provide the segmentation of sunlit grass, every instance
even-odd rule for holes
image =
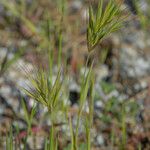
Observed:
[[[89,6],[89,18],[87,32],[87,40],[88,50],[89,52],[95,48],[95,46],[107,36],[111,33],[118,30],[118,29],[122,27],[123,20],[122,16],[122,12],[120,9],[120,5],[122,4],[118,4],[116,0],[109,0],[106,6],[104,6],[104,0],[100,0],[98,4],[98,7],[96,11],[91,7],[93,6]]]
[[[69,105],[64,108],[63,101],[63,92],[70,89],[63,90],[64,87],[65,75],[67,76],[62,70],[62,62],[63,34],[61,30],[61,24],[65,15],[66,3],[64,5],[65,0],[61,0],[61,6],[58,7],[61,13],[61,20],[58,28],[59,32],[57,36],[58,38],[58,47],[57,64],[57,68],[56,79],[53,79],[54,71],[54,54],[52,37],[50,29],[51,27],[51,20],[49,15],[47,14],[46,24],[44,28],[41,32],[38,31],[36,25],[33,24],[31,20],[28,19],[17,10],[15,5],[11,1],[9,5],[7,1],[2,0],[1,2],[13,15],[21,20],[28,28],[33,34],[38,36],[44,40],[38,44],[39,48],[44,43],[47,50],[48,60],[44,62],[48,65],[48,70],[39,68],[33,77],[29,77],[31,84],[28,89],[23,89],[26,95],[30,97],[45,108],[47,109],[48,115],[50,122],[48,137],[45,138],[44,150],[58,150],[59,142],[58,133],[55,126],[56,117],[59,111],[63,113],[66,118],[65,123],[69,126],[70,130],[71,139],[69,144],[69,150],[85,150],[91,150],[93,145],[92,140],[92,134],[91,130],[93,127],[94,105],[94,99],[95,93],[94,89],[95,81],[95,76],[93,70],[93,59],[89,68],[85,65],[85,72],[83,76],[79,76],[81,81],[80,90],[80,95],[76,117],[77,117],[75,127],[73,124],[73,118],[69,114],[68,109]],[[91,4],[89,7],[89,15],[87,27],[87,47],[89,52],[88,59],[89,59],[91,51],[105,38],[111,33],[118,30],[122,27],[124,20],[122,16],[122,12],[120,8],[121,4],[116,2],[115,0],[111,0],[105,5],[103,0],[100,0],[97,9],[94,9]],[[24,142],[24,150],[26,147],[27,139],[31,132],[31,129],[37,107],[33,107],[30,114],[27,108],[25,103],[22,99],[22,107],[24,111],[24,118],[27,123],[27,134],[26,138]],[[127,138],[126,131],[126,113],[123,109],[118,116],[121,117],[121,123],[122,137],[119,145],[121,149],[125,148]],[[10,133],[7,137],[6,141],[7,147],[6,149],[11,150],[13,149],[13,134],[11,128]],[[81,143],[79,137],[79,131],[81,122],[83,123],[85,136],[85,144]],[[114,110],[112,101],[110,100],[106,105],[105,112],[107,113]],[[110,85],[102,84],[106,93],[110,91],[111,87]],[[111,134],[112,146],[115,142],[115,136],[113,130]],[[106,58],[108,51],[106,50],[101,59],[102,64]],[[25,10],[25,4],[23,0],[20,6],[22,12],[26,11]],[[88,103],[88,111],[83,115],[85,103]],[[103,114],[103,118],[106,122],[106,114]],[[80,120],[84,120],[84,122]]]

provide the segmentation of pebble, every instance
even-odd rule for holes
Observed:
[[[95,104],[95,108],[98,108],[96,109],[103,107],[103,102],[100,100],[96,100]]]
[[[99,134],[96,138],[97,144],[100,145],[104,145],[104,140],[103,135]]]
[[[82,2],[78,0],[75,0],[71,3],[70,8],[70,13],[72,14],[76,13],[80,10],[82,6]]]
[[[86,21],[89,17],[89,15],[87,9],[82,9],[81,14],[81,15],[84,21],[85,20]]]
[[[11,94],[11,90],[10,86],[4,85],[0,88],[0,93],[4,96],[12,95]]]
[[[108,66],[104,65],[99,66],[101,67],[95,69],[96,74],[98,82],[99,81],[100,81],[108,76],[109,74]]]
[[[38,136],[33,137],[33,136],[29,136],[27,142],[29,144],[30,147],[30,149],[42,149],[42,146],[44,142],[44,139],[46,138],[42,137],[40,135]],[[35,143],[35,145],[33,143]],[[36,146],[35,146],[36,145]]]
[[[0,50],[0,58],[3,59],[6,55],[8,49],[4,47],[1,47]]]

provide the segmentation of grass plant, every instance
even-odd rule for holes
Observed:
[[[28,28],[33,34],[37,34],[41,39],[42,37],[47,44],[48,55],[49,59],[47,63],[48,65],[48,71],[41,69],[38,70],[35,76],[30,78],[31,83],[31,87],[28,89],[23,89],[25,93],[33,99],[44,107],[46,107],[49,115],[49,119],[51,123],[49,131],[50,131],[49,136],[45,141],[44,150],[58,150],[59,145],[58,142],[57,131],[55,127],[55,117],[60,109],[66,116],[66,120],[68,120],[68,126],[70,127],[71,139],[71,150],[77,150],[81,149],[92,150],[91,135],[91,130],[93,126],[93,117],[94,109],[93,111],[94,99],[94,93],[95,76],[93,72],[93,62],[89,68],[86,67],[84,75],[81,79],[82,80],[80,94],[78,110],[77,114],[77,118],[75,128],[73,124],[73,119],[66,113],[67,108],[62,110],[62,104],[61,100],[63,83],[63,76],[61,71],[62,55],[62,47],[63,35],[60,27],[59,26],[60,31],[58,37],[59,44],[58,45],[58,61],[57,66],[58,70],[55,81],[53,78],[54,56],[53,48],[51,46],[51,32],[50,34],[51,21],[49,15],[46,24],[45,31],[47,31],[47,35],[43,37],[43,32],[39,32],[34,24],[22,14],[25,10],[25,4],[22,0],[19,7],[22,13],[16,7],[12,2],[8,3],[8,1],[2,0],[0,3],[4,5],[13,15],[21,20]],[[87,27],[87,46],[89,53],[89,59],[90,54],[99,43],[111,33],[121,28],[123,21],[122,16],[122,12],[120,9],[120,3],[118,4],[116,0],[110,0],[105,6],[104,0],[100,0],[98,6],[95,11],[91,4],[89,7],[89,15]],[[32,124],[32,122],[36,111],[36,107],[33,107],[30,114],[29,113],[23,100],[22,105],[24,112],[25,119],[28,127],[27,132],[29,136]],[[84,127],[85,127],[86,141],[81,147],[79,139],[79,131],[81,120],[85,120]],[[122,115],[122,129],[123,135],[122,140],[122,144],[124,147],[126,141],[126,137],[125,119],[124,115]],[[11,150],[13,149],[12,132],[7,138],[6,143],[8,147],[5,149]],[[64,14],[66,5],[64,4],[64,0],[62,0],[61,12],[62,14],[62,22]],[[88,104],[88,111],[84,117],[83,113],[86,101]],[[24,148],[26,150],[26,143]],[[41,46],[40,42],[39,47]],[[26,140],[27,140],[27,135]]]
[[[88,50],[89,52],[93,50],[96,46],[100,42],[107,36],[111,33],[118,30],[122,25],[123,20],[122,17],[122,12],[120,9],[120,5],[122,4],[118,4],[117,1],[113,0],[109,0],[106,6],[104,6],[104,0],[100,0],[98,4],[98,9],[97,7],[96,13],[90,4],[89,9],[89,17],[87,31],[87,40]]]

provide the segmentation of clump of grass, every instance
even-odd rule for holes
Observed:
[[[73,138],[72,136],[73,142],[72,141],[73,145],[73,150],[78,150],[78,138],[79,126],[80,122],[83,109],[87,96],[90,85],[92,74],[92,64],[91,67],[88,72],[86,76],[84,76],[85,80],[84,78],[81,86],[81,93],[79,103],[79,109],[77,117],[77,121],[76,128],[73,132]],[[92,117],[92,106],[90,106],[89,109],[90,110],[89,115],[90,118],[87,117],[86,120],[86,122],[88,118],[88,122],[85,125],[86,132],[87,136],[87,141],[90,142],[89,139],[90,139],[90,129],[87,127],[91,127],[92,120],[91,115]],[[90,149],[90,143],[88,145],[88,149]]]
[[[6,150],[13,150],[14,149],[13,138],[12,128],[11,126],[9,133],[9,135],[7,135],[6,140]]]
[[[35,77],[31,78],[31,82],[32,86],[30,89],[24,89],[25,93],[41,104],[48,109],[50,117],[51,124],[49,140],[47,139],[45,143],[45,150],[57,150],[58,146],[55,127],[54,126],[55,118],[52,116],[59,111],[60,101],[59,101],[61,93],[62,85],[63,83],[61,77],[61,70],[58,71],[56,79],[53,84],[52,76],[53,58],[52,52],[50,49],[50,45],[48,45],[49,59],[49,72],[42,70],[38,71]],[[100,0],[98,7],[96,11],[93,10],[92,6],[89,6],[89,17],[87,33],[87,41],[89,54],[100,41],[108,35],[113,32],[117,30],[122,26],[122,22],[121,13],[119,6],[115,0],[110,0],[104,8],[104,0]],[[82,115],[83,109],[87,99],[88,92],[90,91],[90,97],[88,103],[88,107],[89,111],[85,117],[85,124],[86,142],[87,146],[83,146],[88,150],[92,149],[91,148],[91,129],[93,125],[93,111],[94,89],[94,77],[92,69],[93,65],[92,66],[93,62],[86,75],[86,69],[84,75],[82,79],[80,99],[79,100],[79,106],[77,116],[77,122],[75,128],[73,126],[71,117],[68,117],[69,119],[68,123],[70,127],[71,137],[71,150],[79,150],[79,132],[80,122],[83,116]],[[62,58],[61,60],[62,54],[61,56],[62,48],[62,35],[60,32],[59,38],[59,42],[58,65],[59,69],[61,64]],[[28,126],[30,131],[31,123],[31,119],[33,119],[34,113],[34,108],[33,113],[30,118],[27,111],[25,106],[23,102],[23,106],[26,116],[25,120],[29,119]],[[21,16],[21,18],[28,26],[32,30],[36,33],[36,29],[31,27],[29,23],[28,25],[28,21]],[[13,10],[15,15],[18,16],[18,12],[17,14],[13,8]],[[7,5],[3,2],[7,8],[12,9]],[[47,40],[49,39],[50,35],[47,35]],[[49,27],[49,19],[48,23],[47,30]],[[64,109],[62,113],[66,113]]]
[[[32,124],[36,111],[36,107],[35,104],[32,108],[30,113],[29,113],[26,105],[23,99],[22,100],[22,106],[23,108],[25,121],[27,122],[27,134],[24,141],[24,148],[26,148],[28,136],[31,134],[31,130]]]
[[[45,147],[45,149],[49,150],[54,149],[52,150],[57,150],[57,141],[55,127],[54,129],[55,117],[56,113],[61,109],[57,107],[59,107],[60,106],[59,101],[62,84],[61,75],[61,71],[58,72],[56,79],[54,83],[53,82],[51,79],[51,78],[50,74],[45,71],[41,70],[37,73],[36,77],[31,78],[32,87],[29,88],[34,88],[29,90],[25,89],[24,89],[26,94],[33,98],[35,100],[40,103],[45,107],[47,108],[50,118],[51,124],[49,140],[46,140]]]
[[[122,17],[122,12],[120,9],[120,3],[118,4],[116,0],[109,0],[109,1],[105,7],[104,4],[104,0],[100,0],[98,6],[97,10],[95,12],[92,6],[89,6],[89,18],[87,30],[87,40],[88,50],[89,52],[93,50],[100,41],[101,41],[107,36],[111,33],[119,29],[122,25],[123,20]]]
[[[31,82],[33,87],[33,89],[28,90],[24,89],[27,94],[28,95],[38,102],[47,107],[48,111],[51,113],[55,108],[58,102],[58,101],[60,94],[61,87],[62,83],[61,78],[61,71],[58,72],[57,77],[53,86],[51,82],[50,81],[50,76],[49,76],[44,72],[45,71],[39,70],[36,76],[37,77],[31,78]]]

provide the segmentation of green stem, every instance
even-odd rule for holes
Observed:
[[[83,105],[82,107],[81,105],[79,112],[78,111],[77,121],[76,128],[74,136],[74,150],[78,150],[78,138],[79,128],[80,120],[82,112]],[[85,67],[86,65],[84,73],[84,78],[86,75],[86,70],[88,67],[88,63],[90,58],[91,52],[89,52],[88,55],[86,62],[86,63]]]
[[[58,67],[59,69],[61,64],[62,50],[62,33],[60,31],[59,36],[59,47],[58,51],[59,49],[58,54]]]

